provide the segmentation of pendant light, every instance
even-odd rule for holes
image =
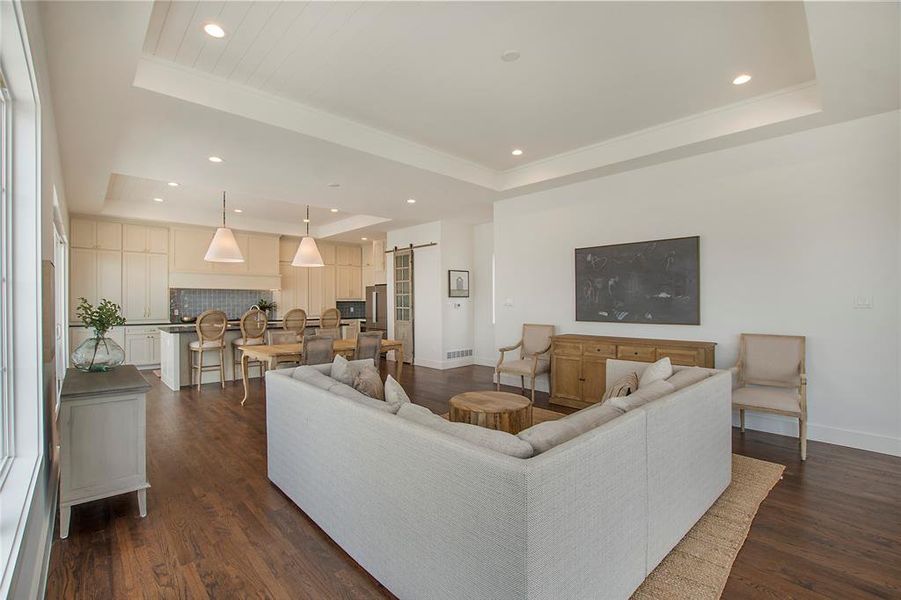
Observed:
[[[309,235],[309,225],[310,221],[309,214],[309,205],[306,206],[306,235],[302,238],[294,258],[291,264],[297,267],[323,267],[324,263],[314,238]]]
[[[231,263],[243,263],[244,259],[233,233],[232,230],[226,227],[226,193],[223,191],[222,208],[222,226],[217,229],[203,260],[210,262]]]

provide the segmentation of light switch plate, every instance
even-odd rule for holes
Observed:
[[[853,308],[858,309],[873,309],[873,296],[861,295],[859,296],[855,296],[853,306]]]

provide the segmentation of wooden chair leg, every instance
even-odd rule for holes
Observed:
[[[499,371],[496,371],[495,375],[496,381],[496,390],[500,392],[500,383],[501,375]]]
[[[521,375],[521,395],[525,395],[524,380],[524,376]]]
[[[533,375],[531,379],[531,401],[534,405],[535,399],[535,376]]]
[[[741,433],[745,433],[745,410],[741,408],[739,412],[740,416],[740,429]]]
[[[221,388],[225,390],[225,376],[224,353],[224,349],[222,348],[219,350],[220,358],[219,364],[220,368],[220,376]]]
[[[800,442],[801,460],[806,462],[807,448],[807,424],[805,418],[799,418],[799,432]]]
[[[199,362],[198,365],[198,378],[197,387],[198,393],[201,389],[203,369],[203,352],[201,351],[197,353]]]

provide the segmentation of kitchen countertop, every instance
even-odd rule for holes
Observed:
[[[186,324],[166,324],[159,327],[159,331],[172,334],[191,333],[196,333],[196,328],[194,323]],[[240,323],[238,320],[230,321],[228,323],[227,331],[240,330]],[[280,327],[283,321],[280,319],[276,320],[269,320],[267,325],[272,326]],[[307,321],[308,326],[318,324],[319,318],[309,318]],[[342,319],[341,326],[349,325],[350,321],[356,321],[353,319]]]

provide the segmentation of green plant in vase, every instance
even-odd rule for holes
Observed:
[[[127,321],[121,314],[120,306],[107,299],[102,299],[96,307],[80,296],[76,314],[87,329],[93,329],[93,336],[80,344],[74,351],[71,358],[74,366],[83,371],[107,371],[122,364],[125,359],[125,352],[115,341],[106,336],[113,327],[124,325]]]
[[[274,314],[275,309],[276,311],[277,305],[275,302],[261,298],[260,298],[256,304],[257,307],[266,314],[270,319]]]

